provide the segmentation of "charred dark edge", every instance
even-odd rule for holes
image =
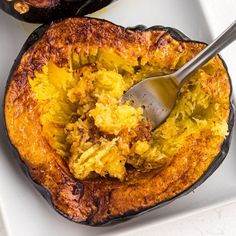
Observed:
[[[68,17],[73,16],[81,16],[92,13],[110,4],[116,0],[78,0],[76,1],[60,0],[59,4],[52,7],[43,7],[39,8],[32,6],[28,6],[30,7],[29,11],[24,14],[18,13],[14,8],[14,4],[15,0],[11,1],[4,0],[0,0],[0,9],[19,20],[24,21],[30,23],[48,23],[54,20]]]
[[[224,160],[228,153],[232,137],[232,132],[234,124],[234,109],[232,99],[232,84],[228,69],[223,59],[220,57],[227,72],[230,84],[230,111],[228,121],[228,129],[229,133],[222,144],[220,153],[218,154],[205,172],[196,182],[180,193],[173,197],[155,205],[147,208],[141,208],[137,211],[130,211],[125,214],[121,216],[115,216],[101,223],[94,224],[91,219],[83,222],[78,222],[74,220],[69,216],[60,211],[54,204],[52,200],[51,193],[43,186],[33,180],[28,167],[21,158],[19,153],[16,147],[12,144],[9,136],[7,130],[5,112],[4,115],[4,126],[5,134],[7,137],[9,146],[12,150],[14,155],[17,159],[17,161],[26,176],[34,186],[54,209],[61,215],[69,220],[74,222],[91,226],[109,226],[126,221],[130,219],[141,215],[158,208],[169,204],[175,200],[181,197],[186,195],[191,192],[199,186],[210,176],[211,176]],[[12,67],[7,81],[6,88],[4,96],[3,105],[3,110],[5,110],[5,104],[6,96],[11,80],[12,76],[20,61],[25,52],[30,48],[41,38],[48,28],[49,28],[50,24],[46,24],[41,26],[34,31],[28,38],[23,46]],[[184,34],[178,30],[174,28],[161,26],[155,26],[148,28],[142,25],[130,28],[125,28],[121,26],[115,25],[124,29],[135,31],[145,31],[160,30],[168,32],[175,40],[180,41],[196,43],[205,44],[205,43],[198,41],[191,40]],[[89,19],[93,19],[100,20],[100,19],[86,17]],[[114,24],[106,20],[101,20],[107,22],[114,25]],[[54,22],[59,22],[62,20],[58,20]]]
[[[8,132],[6,122],[5,112],[2,114],[3,118],[4,134],[6,138],[7,136],[7,142],[9,147],[12,152],[13,156],[16,158],[17,162],[25,175],[27,178],[31,183],[38,191],[49,204],[52,207],[61,215],[66,218],[70,220],[68,216],[59,210],[54,204],[52,199],[51,194],[46,188],[39,183],[38,183],[34,180],[33,179],[30,173],[30,171],[26,163],[21,159],[20,154],[17,149],[11,142]],[[18,64],[25,52],[30,48],[41,38],[48,28],[49,28],[50,24],[46,24],[48,25],[43,25],[37,28],[28,38],[20,51],[20,52],[15,61],[10,71],[6,86],[5,91],[3,102],[3,111],[5,111],[5,104],[6,96],[7,93],[10,85],[11,79],[14,73],[18,66]]]

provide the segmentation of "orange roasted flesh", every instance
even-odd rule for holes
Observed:
[[[50,194],[52,203],[57,210],[71,220],[92,225],[98,225],[122,217],[132,215],[162,204],[169,199],[173,199],[185,190],[191,190],[202,182],[215,170],[226,155],[233,122],[230,98],[231,89],[230,80],[222,60],[217,56],[191,76],[181,90],[177,103],[169,118],[155,130],[151,132],[151,125],[145,118],[141,108],[134,108],[129,104],[119,104],[119,99],[128,88],[146,77],[171,73],[179,68],[205,47],[202,43],[186,40],[180,40],[181,36],[173,30],[156,27],[151,30],[137,31],[123,28],[103,20],[88,18],[71,18],[52,24],[38,40],[22,55],[10,77],[5,99],[5,117],[8,134],[12,144],[17,150],[21,159],[28,168],[30,175],[34,181],[44,187]]]

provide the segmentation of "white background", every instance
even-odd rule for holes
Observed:
[[[0,139],[0,207],[9,236],[17,236],[68,235],[108,235],[112,234],[121,235],[170,235],[236,235],[236,203],[213,210],[208,209],[229,203],[236,202],[236,163],[235,134],[230,153],[222,165],[207,181],[194,192],[168,206],[114,227],[106,228],[90,228],[72,223],[64,219],[52,210],[37,192],[30,185],[20,171],[6,146],[5,140]],[[150,26],[155,24],[176,27],[194,39],[209,42],[232,22],[236,17],[236,0],[230,0],[141,0],[119,0],[118,2],[93,15],[97,17],[105,18],[124,26],[133,26],[139,24]],[[0,89],[1,101],[7,75],[16,55],[27,36],[36,26],[20,23],[0,11],[0,43],[1,47],[0,60]],[[227,64],[235,87],[236,69],[236,46],[232,45],[222,53]],[[1,225],[0,232],[5,236]],[[0,125],[1,139],[3,130]]]

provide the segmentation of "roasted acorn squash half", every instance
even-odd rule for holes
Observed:
[[[80,16],[92,13],[110,4],[113,0],[0,0],[0,8],[7,13],[20,20],[32,23],[46,23],[58,19],[73,16]]]
[[[205,44],[191,40],[175,29],[156,26],[150,28],[140,27],[126,29],[103,20],[88,18],[70,18],[50,24],[42,26],[35,30],[28,39],[16,60],[9,77],[5,97],[5,124],[11,146],[26,174],[33,182],[35,186],[53,207],[66,218],[76,222],[92,225],[118,222],[128,219],[145,211],[165,205],[195,189],[213,173],[224,159],[228,152],[233,124],[233,108],[231,102],[231,84],[224,61],[217,56],[191,76],[181,90],[177,103],[169,118],[154,131],[142,115],[142,108],[136,110],[129,104],[120,105],[118,101],[123,92],[140,80],[151,75],[167,74],[175,71],[203,49]]]

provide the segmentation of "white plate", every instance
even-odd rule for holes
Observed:
[[[187,196],[177,200],[173,203],[167,206],[138,217],[127,222],[109,227],[92,228],[87,226],[76,224],[65,219],[56,213],[41,196],[31,185],[22,173],[9,150],[6,147],[6,141],[3,137],[2,119],[0,124],[0,202],[2,218],[9,236],[35,236],[50,235],[54,236],[95,235],[113,234],[126,235],[132,231],[134,233],[142,229],[153,227],[154,230],[161,223],[172,220],[217,206],[236,201],[236,161],[235,157],[236,153],[235,145],[231,145],[230,151],[226,159],[217,171],[202,185],[192,193]],[[193,39],[209,42],[234,19],[234,14],[236,11],[236,2],[233,0],[224,0],[223,5],[221,0],[119,0],[118,2],[92,15],[94,16],[107,19],[124,26],[134,26],[138,24],[143,24],[150,26],[159,24],[178,28]],[[22,23],[14,19],[0,11],[0,97],[2,102],[5,83],[11,66],[23,43],[29,34],[37,26]],[[236,78],[236,70],[231,69],[236,66],[236,46],[233,45],[223,53],[224,58],[228,65],[232,77]],[[236,142],[236,133],[234,132],[232,143]],[[235,88],[235,80],[233,79],[234,86]]]

